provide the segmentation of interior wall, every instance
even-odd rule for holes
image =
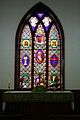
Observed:
[[[66,90],[71,89],[80,89],[80,36],[80,0],[41,0],[41,3],[42,2],[50,8],[52,9],[59,19],[62,25],[64,30],[65,40],[65,88]],[[18,25],[20,21],[26,12],[32,7],[39,2],[40,2],[40,0],[4,0],[0,0],[0,89],[8,89],[8,85],[10,80],[10,85],[11,89],[14,89],[14,74],[15,56],[15,36]]]

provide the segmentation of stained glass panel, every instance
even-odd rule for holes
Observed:
[[[60,81],[61,83],[60,78],[60,70],[61,60],[60,56],[61,58],[60,53],[61,50],[60,45],[60,40],[59,33],[55,25],[53,24],[50,31],[49,36],[49,40],[48,44],[49,42],[48,56],[48,68],[49,66],[48,72],[48,76],[49,74],[48,79],[48,87],[51,88],[55,88],[57,87],[55,86],[60,87]]]
[[[46,39],[44,30],[42,24],[39,24],[35,34],[34,45],[34,87],[38,85],[42,85],[42,83],[45,87],[46,73]]]
[[[42,20],[46,29],[47,31],[48,29],[48,28],[52,20],[51,21],[50,17],[44,17],[43,20]]]
[[[31,70],[32,60],[31,62],[32,58],[31,60],[32,56],[32,39],[30,29],[28,25],[25,25],[25,26],[22,32],[20,46],[20,81],[19,85],[20,83],[20,88],[31,88]]]
[[[45,13],[39,13],[37,14],[39,18],[42,18],[44,14]]]
[[[38,19],[35,17],[31,17],[29,21],[31,25],[33,30],[34,30],[34,27],[35,29],[37,22],[38,24]]]
[[[64,57],[64,36],[62,27],[57,17],[48,7],[41,3],[40,3],[36,5],[22,18],[22,19],[17,31],[16,38],[17,43],[16,45],[15,60],[16,58],[15,72],[16,88],[25,89],[23,88],[28,89],[30,90],[39,85],[43,85],[44,86],[49,90],[55,89],[56,90],[61,90],[63,89],[64,75],[64,61],[63,63]],[[61,89],[58,89],[59,88]]]

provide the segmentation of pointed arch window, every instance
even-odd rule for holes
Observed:
[[[46,6],[42,3],[39,3],[37,4],[26,13],[22,19],[18,27],[16,34],[16,40],[15,59],[15,88],[24,90],[22,89],[30,90],[39,85],[43,85],[44,86],[49,90],[55,89],[58,90],[62,90],[64,87],[64,36],[62,27],[60,22],[56,15],[51,11],[51,9]]]

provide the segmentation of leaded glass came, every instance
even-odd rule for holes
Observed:
[[[40,3],[36,5],[24,16],[18,28],[17,34],[16,37],[17,44],[16,45],[16,66],[15,64],[16,70],[16,88],[21,89],[26,89],[30,90],[37,86],[39,86],[41,85],[45,87],[49,90],[62,90],[64,86],[63,87],[64,79],[64,56],[64,36],[62,27],[59,20],[58,19],[55,14],[51,11],[48,7],[41,3]],[[49,11],[47,10],[49,9]]]

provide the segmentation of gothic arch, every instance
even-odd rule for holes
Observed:
[[[39,3],[32,7],[23,17],[20,23],[19,24],[16,34],[15,43],[15,84],[15,88],[18,89],[25,90],[23,89],[30,90],[39,85],[44,85],[48,90],[52,90],[54,89],[59,90],[63,90],[64,88],[64,35],[62,26],[58,18],[52,10],[42,3],[40,1]]]

